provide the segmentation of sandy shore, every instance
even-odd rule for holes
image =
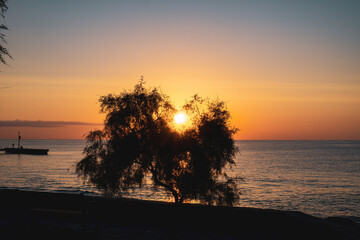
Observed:
[[[64,239],[68,240],[73,239],[350,239],[360,239],[360,226],[352,222],[341,218],[323,219],[310,216],[299,212],[281,211],[266,209],[215,207],[187,204],[179,206],[169,203],[124,199],[111,199],[96,197],[91,197],[78,194],[69,194],[34,192],[11,190],[0,190],[1,205],[0,210],[0,239]]]

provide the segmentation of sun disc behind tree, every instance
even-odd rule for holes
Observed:
[[[175,114],[174,118],[174,122],[177,124],[184,124],[186,122],[187,118],[186,114],[182,112],[178,112],[180,113]]]

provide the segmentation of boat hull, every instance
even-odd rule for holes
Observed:
[[[47,149],[39,149],[21,148],[4,148],[5,153],[12,154],[22,154],[39,155],[47,155],[49,150]]]

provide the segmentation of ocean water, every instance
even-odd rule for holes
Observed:
[[[230,174],[241,176],[246,180],[239,185],[242,193],[239,206],[301,211],[305,213],[320,217],[336,216],[349,217],[358,222],[360,218],[360,141],[237,141],[236,144],[240,150],[236,157],[236,166],[228,170]],[[0,189],[13,189],[56,192],[81,193],[96,195],[102,194],[95,188],[84,184],[75,173],[75,164],[81,159],[85,141],[81,140],[22,140],[22,146],[32,148],[46,148],[50,149],[48,156],[13,155],[0,152]],[[149,182],[142,188],[130,193],[125,197],[166,201],[172,201],[164,191],[154,192]],[[0,140],[0,148],[12,146],[13,140]]]

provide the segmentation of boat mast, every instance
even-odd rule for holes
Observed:
[[[18,133],[18,148],[20,148],[20,139],[21,141],[20,130]]]

